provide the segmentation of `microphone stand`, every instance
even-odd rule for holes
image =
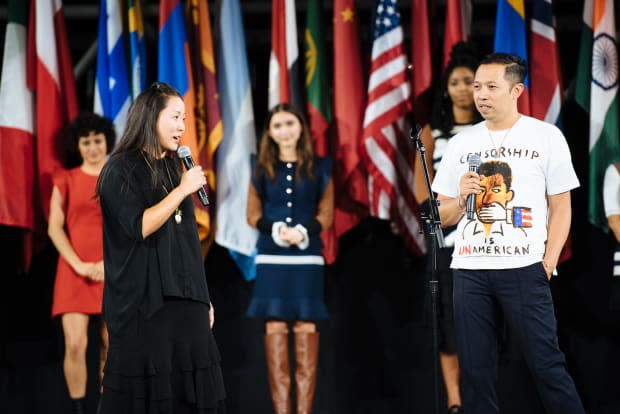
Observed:
[[[415,143],[420,156],[421,163],[424,173],[427,190],[429,197],[429,211],[426,213],[421,213],[427,239],[427,245],[431,247],[428,256],[431,261],[431,271],[429,283],[429,289],[431,301],[432,346],[433,359],[434,389],[434,413],[439,414],[439,380],[440,376],[439,355],[438,307],[438,301],[439,283],[436,272],[437,264],[437,248],[443,248],[445,245],[438,208],[439,204],[432,191],[429,173],[426,161],[426,150],[420,137],[422,129],[419,125],[416,125],[416,131],[410,130],[410,137]]]

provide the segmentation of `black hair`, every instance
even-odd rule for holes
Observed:
[[[519,83],[523,83],[527,75],[527,66],[525,60],[516,55],[505,53],[497,52],[485,56],[479,65],[496,64],[505,65],[505,73],[504,78],[514,84]]]
[[[175,97],[182,98],[179,92],[172,86],[162,82],[154,82],[150,87],[141,92],[130,107],[128,113],[126,127],[119,142],[110,157],[110,161],[105,165],[100,175],[97,186],[97,194],[100,194],[101,184],[106,178],[113,161],[117,156],[125,153],[141,151],[146,161],[151,167],[150,171],[152,182],[154,188],[167,179],[165,169],[156,167],[163,164],[156,162],[156,155],[162,152],[157,131],[157,124],[160,114],[165,108],[170,98]],[[171,166],[173,174],[177,179],[181,172],[180,160],[170,154],[166,154],[167,164]]]
[[[447,91],[448,87],[448,80],[452,73],[457,68],[462,67],[469,68],[474,74],[478,66],[478,62],[477,51],[472,43],[462,41],[455,44],[452,49],[450,55],[450,59],[444,71],[444,73],[436,90],[430,122],[431,128],[441,130],[445,133],[450,133],[454,126],[453,104]],[[476,123],[482,120],[482,118],[474,106],[474,117],[473,122]]]
[[[111,152],[115,142],[116,135],[113,123],[106,118],[91,112],[81,112],[69,125],[65,131],[66,146],[65,165],[66,168],[73,168],[81,165],[83,162],[79,149],[79,142],[80,138],[89,136],[92,133],[98,134],[102,133],[105,137],[107,148],[107,153]]]
[[[481,175],[487,176],[491,176],[496,174],[500,174],[504,178],[504,182],[506,186],[506,190],[511,189],[512,173],[510,166],[506,163],[502,161],[489,161],[481,164],[478,173]]]

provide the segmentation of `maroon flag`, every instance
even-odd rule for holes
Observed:
[[[413,100],[413,110],[415,121],[421,124],[427,123],[430,119],[430,110],[432,103],[431,89],[433,76],[432,69],[432,51],[429,24],[429,15],[428,0],[413,0],[411,22],[412,29],[411,42],[411,74],[413,87],[413,91],[411,95]]]
[[[446,20],[444,37],[443,58],[443,62],[442,67],[445,68],[450,60],[450,53],[454,45],[460,41],[464,41],[468,39],[471,31],[471,18],[472,6],[470,0],[447,0],[446,5]]]

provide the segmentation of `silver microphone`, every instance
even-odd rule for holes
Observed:
[[[468,194],[466,201],[466,214],[468,220],[473,220],[475,216],[475,200],[476,194]],[[481,164],[481,159],[479,155],[475,154],[470,154],[467,159],[469,166],[469,172],[473,172],[478,173],[478,170]]]
[[[180,146],[177,150],[177,155],[183,162],[185,166],[188,170],[194,167],[195,165],[191,155],[191,149],[187,146]],[[197,192],[199,198],[203,206],[208,206],[209,202],[205,188],[202,185]]]

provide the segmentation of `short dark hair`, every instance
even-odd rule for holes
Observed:
[[[504,178],[504,182],[506,186],[506,190],[509,190],[511,188],[512,174],[511,167],[506,163],[502,161],[489,161],[481,164],[478,173],[481,175],[487,176],[491,176],[496,174],[500,174]]]
[[[66,141],[66,151],[65,168],[73,168],[81,165],[83,161],[79,151],[79,142],[80,138],[85,137],[94,132],[96,134],[102,133],[105,137],[107,148],[107,153],[111,152],[115,143],[116,135],[113,123],[109,120],[101,116],[91,112],[82,112],[76,117],[66,129],[65,133]]]
[[[507,53],[496,52],[485,56],[479,65],[494,64],[506,65],[504,78],[514,83],[523,83],[527,75],[527,66],[525,60],[516,55]]]

